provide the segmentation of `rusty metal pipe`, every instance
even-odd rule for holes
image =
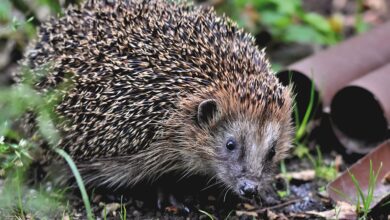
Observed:
[[[354,151],[363,151],[360,153],[365,153],[364,150],[369,151],[369,146],[374,145],[389,137],[390,119],[390,63],[378,69],[373,71],[366,75],[351,82],[337,93],[331,103],[331,117],[333,125],[336,130],[336,135],[342,135],[351,140],[347,143],[343,143],[346,147]],[[357,143],[352,148],[353,140]],[[359,142],[363,143],[359,148]]]
[[[372,151],[358,161],[336,179],[327,186],[327,191],[331,199],[335,201],[344,201],[356,205],[359,199],[358,190],[354,185],[351,175],[352,173],[359,184],[362,191],[366,193],[369,187],[370,167],[370,163],[372,163],[372,169],[378,177],[374,187],[373,198],[369,208],[373,208],[378,205],[384,203],[390,199],[390,184],[387,180],[388,176],[390,173],[390,140],[387,140],[378,146]]]
[[[291,65],[284,71],[278,73],[278,77],[283,84],[289,84],[290,78],[292,83],[295,83],[297,88],[306,92],[302,93],[297,93],[298,108],[304,109],[308,106],[299,106],[299,102],[303,104],[308,102],[307,100],[299,101],[301,99],[308,99],[305,93],[310,90],[311,83],[314,82],[317,91],[323,104],[323,111],[328,112],[331,101],[337,91],[350,82],[385,64],[390,61],[390,48],[389,44],[390,34],[390,21],[366,33],[348,40],[338,45],[295,63]],[[292,77],[289,76],[292,71]]]

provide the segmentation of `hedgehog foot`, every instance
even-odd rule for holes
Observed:
[[[182,202],[177,199],[172,193],[168,193],[164,192],[160,187],[158,190],[157,203],[157,205],[158,209],[169,212],[177,214],[181,214],[188,215],[190,212],[190,208],[187,206]]]

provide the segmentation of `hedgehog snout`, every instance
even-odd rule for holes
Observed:
[[[257,195],[258,193],[258,185],[254,182],[250,180],[246,179],[242,179],[244,180],[240,180],[238,184],[239,194],[243,197],[250,199],[251,199]]]

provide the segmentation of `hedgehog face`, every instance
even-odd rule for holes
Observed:
[[[266,124],[260,127],[255,123],[245,120],[237,120],[221,129],[219,136],[219,143],[216,143],[216,153],[218,156],[218,164],[216,168],[220,178],[224,182],[234,190],[239,195],[246,198],[252,198],[260,193],[264,186],[271,178],[273,173],[273,169],[281,157],[282,151],[286,144],[281,142],[281,127],[284,125],[270,121],[264,123]]]
[[[218,113],[214,113],[214,116],[207,112],[218,112],[217,102],[208,100],[199,105],[198,116],[198,120],[208,120],[214,117],[214,125],[210,131],[213,141],[214,155],[216,155],[216,159],[210,161],[215,173],[222,182],[243,198],[251,199],[260,194],[272,178],[273,171],[278,161],[282,159],[290,146],[291,127],[290,122],[290,115],[286,113],[285,117],[271,117],[261,120],[256,120],[243,114],[234,118],[230,117],[228,121],[224,120],[222,115],[217,116]]]

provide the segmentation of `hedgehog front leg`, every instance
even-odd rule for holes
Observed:
[[[170,193],[165,190],[161,187],[158,187],[157,196],[157,205],[158,209],[165,211],[183,214],[188,214],[190,213],[190,209],[184,202],[180,202],[180,200],[172,193]]]

